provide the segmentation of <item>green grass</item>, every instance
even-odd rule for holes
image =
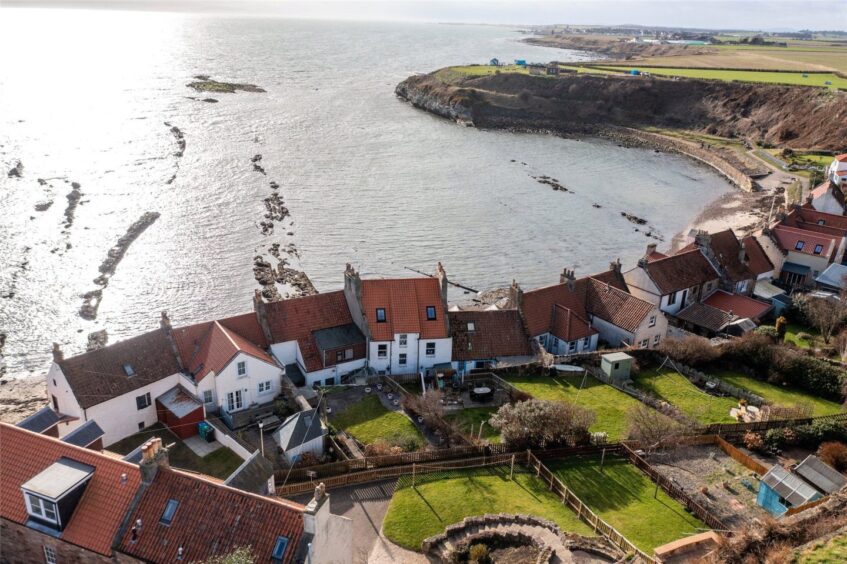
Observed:
[[[574,373],[565,376],[561,375],[554,378],[543,376],[510,376],[505,378],[519,389],[539,399],[571,402],[594,411],[596,418],[589,430],[593,432],[607,431],[609,441],[614,442],[627,437],[627,415],[630,408],[639,404],[638,400],[589,376],[585,380],[585,387],[580,391],[583,378],[582,374]]]
[[[408,476],[403,479],[394,494],[383,523],[383,531],[387,538],[399,545],[412,550],[419,550],[424,539],[442,532],[446,526],[459,522],[466,517],[494,513],[530,514],[554,521],[562,530],[588,536],[592,535],[591,529],[583,523],[539,480],[516,465],[514,481],[509,481],[509,467],[472,469],[451,472],[448,478],[434,480],[426,478],[413,489],[409,484]]]
[[[809,327],[796,324],[788,324],[786,330],[784,342],[793,344],[798,347],[806,349],[814,347],[818,345],[819,335],[818,331]],[[807,333],[811,338],[809,339],[802,339],[797,336],[801,333]]]
[[[367,445],[382,440],[394,445],[399,445],[411,451],[423,447],[425,443],[424,437],[411,421],[405,416],[399,413],[387,410],[381,403],[378,397],[371,395],[340,413],[332,417],[331,422],[345,431],[362,443]]]
[[[501,73],[507,73],[528,74],[528,70],[524,67],[520,67],[516,65],[493,66],[489,65],[468,65],[464,66],[453,66],[444,68],[437,71],[435,75],[441,81],[447,83],[451,83],[459,81],[465,78],[485,76]]]
[[[460,411],[445,416],[445,419],[458,425],[461,430],[466,434],[473,432],[474,437],[478,436],[480,425],[484,421],[482,437],[492,443],[500,443],[501,439],[499,431],[491,426],[488,422],[489,418],[497,411],[497,408],[489,407],[478,407],[474,408],[467,408]]]
[[[847,533],[843,533],[832,538],[827,542],[818,544],[807,549],[800,553],[794,561],[797,564],[840,564],[844,562],[847,554]]]
[[[685,414],[703,424],[736,422],[730,415],[730,409],[738,405],[738,399],[716,397],[702,391],[698,388],[685,377],[674,371],[663,370],[662,372],[650,371],[639,374],[634,380],[636,387],[672,404],[681,410]]]
[[[634,466],[622,459],[607,458],[601,473],[599,457],[577,457],[548,463],[548,467],[587,505],[597,514],[642,550],[649,554],[657,547],[687,535],[700,532],[708,527],[686,511],[682,506],[659,489],[658,496],[654,500],[655,484]]]
[[[243,460],[230,449],[226,447],[222,447],[204,457],[198,456],[190,449],[175,435],[161,424],[157,423],[136,434],[122,440],[107,447],[107,450],[123,455],[128,454],[149,439],[156,437],[161,438],[164,445],[174,444],[169,450],[169,462],[171,466],[198,472],[221,479],[225,479],[242,464]]]
[[[676,76],[688,78],[695,78],[756,83],[769,83],[839,88],[847,88],[847,79],[839,77],[833,73],[811,73],[804,77],[802,72],[749,71],[745,70],[722,70],[703,68],[694,69],[690,68],[660,67],[639,67],[636,62],[631,66],[609,66],[595,67],[601,69],[617,71],[628,71],[634,68],[656,75],[665,76]],[[832,85],[825,85],[826,81],[830,81]]]
[[[803,404],[808,404],[812,406],[814,417],[839,413],[843,410],[841,405],[832,401],[816,397],[806,392],[792,388],[779,386],[738,373],[730,372],[718,372],[713,375],[728,383],[739,388],[745,389],[757,395],[774,404],[785,406],[795,406]]]

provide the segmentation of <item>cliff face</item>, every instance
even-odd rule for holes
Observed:
[[[529,75],[504,73],[497,75],[464,79],[452,85],[439,80],[435,74],[410,77],[397,86],[396,93],[416,106],[450,119],[469,120],[479,127],[559,130],[577,132],[589,132],[605,126],[654,127],[694,130],[725,137],[749,138],[782,147],[838,151],[847,147],[847,93],[821,89],[694,80],[677,81],[642,77],[567,75],[554,79]]]

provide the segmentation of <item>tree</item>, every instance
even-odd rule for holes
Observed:
[[[640,402],[628,410],[628,437],[642,444],[642,447],[651,449],[660,446],[688,433],[688,426],[676,421],[654,409]]]
[[[830,342],[832,335],[844,322],[847,317],[847,296],[843,290],[841,298],[833,297],[813,297],[806,294],[795,296],[794,301],[812,326],[819,330],[826,344]]]
[[[503,405],[491,418],[490,424],[499,430],[503,440],[512,449],[543,448],[560,445],[573,445],[588,436],[588,428],[596,418],[592,411],[568,402],[531,399],[523,402]]]
[[[785,335],[787,328],[787,320],[784,316],[780,316],[776,321],[775,327],[777,332],[778,340],[780,342],[784,341]]]

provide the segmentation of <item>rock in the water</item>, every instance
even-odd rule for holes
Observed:
[[[19,159],[14,166],[8,171],[8,177],[15,177],[19,178],[22,175],[24,167],[22,162]]]

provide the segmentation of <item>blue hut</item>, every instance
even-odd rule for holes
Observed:
[[[526,60],[522,59],[515,59],[515,65],[519,66],[524,67],[527,65]]]
[[[499,66],[500,64],[499,60],[497,58],[494,58],[490,59],[489,65],[494,66]]]
[[[631,69],[630,71],[630,75],[637,76],[641,74],[641,72],[637,69]]]
[[[783,516],[790,508],[800,506],[822,497],[821,493],[799,477],[779,465],[775,465],[762,477],[757,498],[757,504],[776,517]]]

